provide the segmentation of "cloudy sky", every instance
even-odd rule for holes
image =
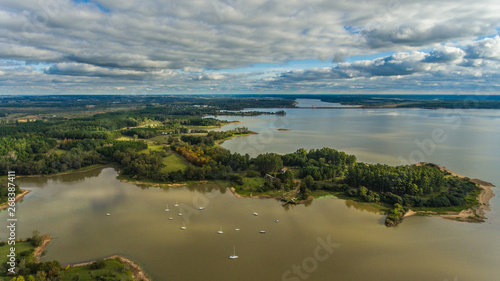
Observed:
[[[112,94],[287,93],[420,93],[481,94],[500,93],[500,1],[478,0],[417,1],[391,0],[341,1],[337,0],[192,0],[186,1],[130,0],[0,0],[0,94]]]

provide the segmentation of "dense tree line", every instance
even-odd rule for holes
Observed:
[[[477,185],[466,178],[448,177],[437,167],[431,164],[420,166],[401,166],[393,167],[385,165],[368,165],[360,163],[354,168],[349,170],[348,176],[343,181],[349,185],[342,185],[339,189],[343,189],[347,195],[360,198],[364,201],[371,202],[383,202],[390,205],[398,204],[407,208],[416,207],[439,207],[462,206],[467,203],[467,197],[471,194],[479,192]]]
[[[0,171],[7,171],[11,170],[16,171],[16,174],[23,175],[52,174],[80,168],[100,163],[102,163],[100,155],[95,151],[84,151],[77,149],[73,149],[66,154],[59,154],[53,153],[46,157],[43,155],[38,154],[31,158],[19,162],[9,158],[0,158]]]
[[[383,164],[368,165],[360,162],[359,164],[350,168],[345,179],[346,183],[354,187],[365,186],[376,192],[390,192],[401,196],[406,194],[411,195],[420,195],[429,194],[441,190],[446,183],[443,172],[439,170],[439,168],[427,165],[417,166],[418,165],[395,166],[381,165]]]
[[[34,255],[34,249],[30,249],[19,253],[16,257],[16,275],[19,276],[17,280],[46,281],[53,280],[60,280],[62,271],[61,264],[57,261],[36,262]],[[42,237],[40,236],[38,231],[34,231],[32,236],[26,240],[36,247],[39,246],[42,241]],[[6,264],[2,264],[4,265],[0,265],[1,276],[9,276],[8,273]],[[18,279],[26,275],[26,279]],[[2,245],[0,246],[6,247],[6,245]]]
[[[137,136],[138,138],[145,139],[153,138],[154,137],[160,135],[159,128],[135,128],[131,129],[122,130],[121,135],[133,137]]]
[[[64,150],[70,150],[74,148],[77,148],[86,151],[94,150],[105,145],[112,144],[112,141],[106,140],[85,139],[83,140],[66,140],[61,143],[60,142],[59,148],[60,148]]]
[[[6,137],[0,138],[0,156],[9,156],[15,160],[19,159],[20,161],[31,158],[33,154],[43,153],[47,153],[50,149],[56,146],[57,142],[52,139],[37,137],[27,136],[25,137]]]
[[[4,179],[0,179],[0,204],[2,204],[8,201],[8,192],[9,194],[8,186],[9,188],[8,183],[9,183],[7,179],[6,178]],[[16,185],[14,189],[15,189],[14,192],[16,195],[21,193],[19,186]]]
[[[252,162],[255,166],[255,169],[261,173],[263,175],[267,174],[268,173],[275,172],[281,168],[283,167],[283,163],[282,158],[281,156],[275,153],[265,153],[267,154],[262,154],[257,156]]]
[[[17,174],[22,175],[52,174],[71,170],[78,169],[96,164],[108,163],[114,161],[113,156],[116,151],[120,151],[124,153],[139,151],[147,148],[147,143],[136,141],[113,141],[91,140],[83,140],[79,141],[71,141],[62,143],[60,148],[69,150],[64,154],[52,153],[47,156],[43,154],[33,154],[19,161],[9,157],[0,157],[0,170],[5,171],[14,170]]]
[[[181,140],[190,144],[191,145],[202,145],[213,146],[215,143],[213,138],[211,137],[200,136],[192,135],[183,135],[182,137],[181,135]]]
[[[317,181],[333,179],[337,177],[342,177],[348,168],[354,166],[356,162],[355,156],[329,148],[324,148],[320,149],[312,149],[308,151],[304,149],[300,149],[293,153],[287,154],[282,156],[283,164],[286,166],[296,166],[300,168],[300,177],[303,178],[310,176]]]
[[[209,131],[207,137],[215,140],[219,140],[228,138],[236,135],[240,135],[252,133],[249,131],[247,127],[239,127],[233,130],[223,131]]]

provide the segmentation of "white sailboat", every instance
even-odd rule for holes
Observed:
[[[173,218],[171,217],[169,217],[169,220],[173,220]]]
[[[181,209],[179,207],[179,211],[178,216],[182,216]]]
[[[238,257],[238,255],[236,255],[235,246],[234,249],[234,254],[228,257],[231,259],[237,259]]]
[[[177,207],[180,205],[177,203],[177,200],[174,206]]]
[[[185,223],[186,222],[183,222],[183,226],[179,228],[182,230],[186,230],[187,229]]]
[[[171,211],[170,210],[168,204],[167,205],[167,206],[165,210],[167,212]]]
[[[258,213],[256,212],[253,213],[254,216],[258,216]]]
[[[219,231],[216,233],[220,234],[223,234],[222,227],[223,226],[221,226]]]
[[[263,230],[262,230],[258,232],[262,233],[260,234],[265,234],[267,232]]]
[[[204,210],[206,208],[204,207],[199,207],[199,210]]]

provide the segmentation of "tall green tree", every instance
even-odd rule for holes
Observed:
[[[262,154],[256,157],[254,161],[257,170],[263,174],[264,174],[277,171],[283,167],[283,162],[280,155],[279,155],[275,153],[265,153],[267,154]]]

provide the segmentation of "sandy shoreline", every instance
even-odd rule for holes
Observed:
[[[110,165],[102,164],[98,164],[86,167],[85,167],[78,169],[53,174],[45,175],[22,175],[17,177],[20,178],[37,178],[42,177],[49,178],[58,176],[65,175],[80,173],[91,171],[96,169],[103,168],[108,166]]]
[[[17,195],[15,198],[15,202],[17,203],[23,199],[25,195],[26,195],[32,191],[30,190],[22,190],[22,193]],[[9,207],[8,202],[6,202],[1,205],[0,206],[0,210],[1,210],[5,209]]]
[[[128,265],[129,265],[131,272],[132,270],[132,275],[134,279],[134,280],[151,281],[153,280],[143,271],[143,270],[141,266],[137,263],[131,260],[119,255],[114,255],[107,257],[103,258],[103,260],[114,259],[118,258],[120,261]],[[92,260],[94,261],[82,262],[83,263],[70,264],[70,267],[77,267],[84,266],[92,264],[96,260]]]
[[[243,134],[233,135],[233,136],[223,139],[215,141],[215,143],[218,147],[219,146],[224,142],[233,138],[246,136],[258,134],[259,133],[253,132],[249,132],[251,133]]]
[[[458,221],[469,222],[484,222],[486,218],[486,214],[485,211],[491,211],[489,202],[495,195],[492,189],[494,186],[493,184],[477,179],[470,178],[470,179],[471,181],[475,183],[482,189],[478,197],[479,205],[459,212],[450,212],[443,214],[438,214],[434,212],[421,211],[417,212],[410,210],[403,217],[407,217],[415,215],[422,215],[427,216],[440,217],[445,219]],[[449,173],[454,176],[461,178],[469,178],[463,175],[459,174],[448,169],[442,166],[436,165],[438,167],[443,171]],[[416,165],[423,165],[429,163],[419,163]]]
[[[146,182],[138,180],[119,179],[120,182],[132,184],[145,186],[152,187],[179,187],[188,185],[190,183],[169,183],[171,184],[164,183],[160,183]],[[198,183],[204,183],[207,181],[198,181],[200,182],[195,182]]]
[[[49,234],[45,234],[47,235],[42,236],[42,241],[41,245],[35,248],[34,253],[34,257],[36,262],[40,262],[40,259],[43,253],[48,247],[53,239],[51,238]]]

